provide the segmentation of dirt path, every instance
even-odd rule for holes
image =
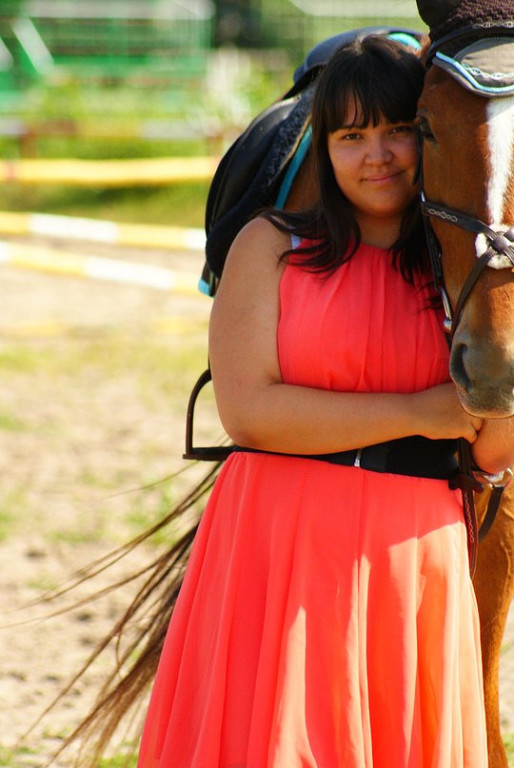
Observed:
[[[159,359],[168,349],[203,348],[210,300],[200,297],[182,297],[159,291],[2,267],[2,311],[0,317],[0,363],[4,384],[0,391],[0,573],[2,625],[32,618],[42,613],[40,608],[18,609],[58,584],[73,571],[143,527],[177,493],[174,487],[137,488],[156,482],[181,465],[186,390],[193,380],[190,371],[164,371]],[[6,751],[45,708],[119,613],[126,597],[122,589],[104,600],[46,622],[3,627],[0,634],[0,765],[38,767],[85,711],[104,673],[102,665],[82,684],[73,687],[71,694],[26,740],[30,751],[9,758]],[[514,617],[511,613],[502,660],[502,722],[505,733],[514,732]],[[202,260],[199,255],[123,251],[94,246],[87,251],[199,273]],[[127,346],[134,345],[133,369],[112,362],[112,371],[106,363],[82,365],[81,353],[99,354],[94,342],[114,339]],[[191,369],[199,373],[204,362],[201,351]],[[53,765],[69,766],[68,758]],[[143,368],[137,367],[147,353]]]
[[[72,572],[148,526],[194,478],[191,468],[183,479],[171,485],[158,482],[181,466],[187,391],[206,363],[205,338],[211,300],[200,296],[187,297],[156,290],[2,267],[2,311],[0,315],[0,368],[4,382],[0,390],[0,584],[2,624],[30,619],[50,610],[46,606],[14,611],[64,581]],[[56,710],[36,728],[27,742],[30,751],[13,757],[2,754],[30,726],[118,616],[126,598],[121,590],[82,610],[40,623],[0,629],[0,765],[39,766],[87,709],[102,678],[102,666],[72,692]],[[82,248],[86,252],[200,274],[202,259],[197,255],[107,249],[96,245]],[[133,569],[136,564],[133,557],[117,573]],[[178,357],[185,371],[168,367]],[[94,581],[96,590],[108,582],[107,576]],[[138,564],[150,553],[137,552]],[[187,359],[192,347],[197,357]]]

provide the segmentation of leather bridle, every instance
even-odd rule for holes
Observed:
[[[424,219],[427,224],[426,228],[428,247],[435,285],[441,293],[445,315],[445,329],[449,334],[451,343],[460,319],[463,308],[481,274],[494,257],[506,257],[505,267],[512,268],[514,264],[514,226],[500,232],[493,229],[479,219],[457,210],[433,201],[426,199],[424,190],[421,190],[421,208]],[[430,223],[431,218],[453,225],[470,232],[483,235],[488,242],[487,248],[477,259],[461,289],[453,310],[444,285],[443,271],[441,260],[441,249]]]
[[[425,138],[420,130],[419,139],[419,164],[416,176],[421,181],[421,208],[424,219],[430,258],[435,284],[441,292],[445,316],[445,328],[452,340],[464,306],[481,274],[494,257],[503,257],[505,261],[504,266],[510,268],[514,265],[514,225],[503,232],[495,231],[481,220],[469,214],[427,199],[423,188],[422,157],[423,142]],[[441,258],[441,250],[429,219],[436,219],[473,233],[483,235],[488,243],[486,250],[479,256],[461,290],[453,311],[445,288]],[[495,36],[513,36],[514,22],[502,20],[475,23],[455,30],[433,42],[427,51],[425,62],[427,68],[431,66],[437,53],[447,46],[464,45],[472,39],[480,39]]]

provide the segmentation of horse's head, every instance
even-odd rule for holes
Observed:
[[[430,66],[419,105],[419,115],[423,140],[424,193],[428,203],[423,207],[441,247],[443,280],[454,314],[453,319],[450,373],[456,384],[464,407],[472,413],[489,417],[501,417],[514,415],[514,242],[514,193],[514,94],[495,97],[495,92],[478,94],[441,66]],[[510,56],[514,48],[514,40],[510,39]]]

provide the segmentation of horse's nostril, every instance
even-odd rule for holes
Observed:
[[[450,363],[450,373],[452,378],[457,385],[467,392],[471,389],[472,383],[465,366],[465,357],[467,349],[466,345],[462,343],[454,345],[452,349]]]

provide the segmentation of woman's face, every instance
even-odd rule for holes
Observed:
[[[341,127],[328,135],[328,151],[338,186],[352,205],[357,220],[362,227],[362,223],[395,223],[399,226],[403,213],[418,191],[413,182],[417,164],[417,151],[416,130],[413,123],[390,124],[383,119],[375,126],[371,123],[363,128],[355,127],[355,123],[359,123],[359,108],[355,105]]]

